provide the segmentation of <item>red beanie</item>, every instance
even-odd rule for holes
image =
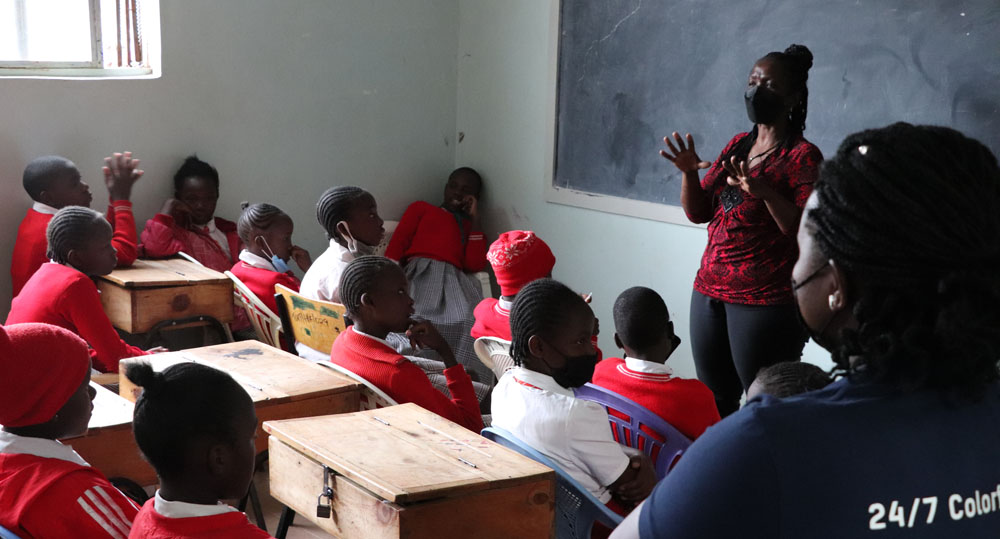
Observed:
[[[24,323],[0,327],[0,407],[0,424],[9,427],[20,427],[45,423],[53,418],[80,386],[90,368],[88,345],[77,335],[63,328],[41,323]]]
[[[555,264],[555,257],[546,243],[536,236],[534,232],[516,230],[503,233],[490,247],[487,257],[492,266],[501,289],[501,294],[505,296],[514,296],[524,286],[533,281],[548,276]]]

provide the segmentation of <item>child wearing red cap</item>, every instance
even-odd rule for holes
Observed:
[[[17,324],[0,328],[0,421],[3,427],[0,431],[0,525],[22,537],[107,537],[121,539],[127,537],[139,507],[114,487],[101,472],[89,466],[80,455],[57,440],[86,434],[93,407],[94,390],[90,386],[90,359],[85,342],[68,330],[45,324]]]
[[[19,295],[13,300],[6,324],[36,322],[56,325],[76,333],[91,346],[91,356],[94,367],[103,372],[118,372],[118,361],[123,358],[144,355],[165,350],[158,347],[147,352],[125,343],[115,331],[103,308],[97,288],[91,277],[111,273],[117,262],[112,240],[112,228],[99,212],[79,206],[69,206],[62,209],[54,216],[47,229],[49,262],[43,264],[27,282]]]

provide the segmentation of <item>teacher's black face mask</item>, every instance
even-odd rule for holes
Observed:
[[[744,97],[749,120],[755,124],[773,124],[778,118],[783,111],[783,100],[779,95],[769,89],[758,86],[753,86],[746,91]]]

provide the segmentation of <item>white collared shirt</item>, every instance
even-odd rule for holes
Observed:
[[[492,395],[492,425],[505,429],[525,443],[551,459],[604,504],[612,497],[607,488],[622,475],[629,465],[629,459],[622,447],[613,439],[606,411],[599,404],[575,398],[573,391],[562,387],[552,377],[518,366],[504,374],[494,389]]]
[[[271,271],[276,271],[271,261],[255,254],[244,248],[239,255],[239,260],[254,268],[270,270]]]
[[[497,300],[497,302],[494,307],[495,312],[501,315],[509,318],[511,309],[513,305],[513,301],[507,300],[502,297]]]
[[[630,371],[637,373],[665,376],[672,376],[672,370],[666,364],[643,360],[626,356],[624,359],[624,366]]]
[[[347,248],[339,244],[334,239],[330,239],[328,248],[316,259],[302,278],[299,293],[309,298],[340,303],[339,290],[340,277],[347,266],[356,257]]]
[[[198,504],[167,500],[161,497],[159,488],[157,490],[154,496],[154,510],[160,515],[167,518],[185,518],[211,516],[237,511],[237,509],[221,502],[212,505],[206,504]]]
[[[69,446],[55,440],[41,438],[21,436],[8,432],[0,430],[0,454],[27,454],[45,458],[53,458],[78,464],[82,466],[90,466],[85,460]]]
[[[228,236],[217,228],[214,217],[205,225],[197,225],[207,230],[208,234],[221,248],[226,255],[231,258],[233,257],[229,247]]]
[[[32,209],[36,212],[49,215],[53,215],[57,213],[58,209],[40,202],[33,202]]]

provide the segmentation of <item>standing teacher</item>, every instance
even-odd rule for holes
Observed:
[[[822,155],[817,147],[803,138],[808,102],[807,80],[813,57],[807,47],[793,44],[783,52],[770,52],[753,65],[744,97],[748,116],[754,127],[749,133],[740,133],[730,141],[714,164],[702,161],[696,153],[692,136],[687,134],[686,141],[676,132],[663,139],[669,149],[659,152],[682,172],[681,204],[692,223],[708,223],[708,242],[695,280],[690,310],[692,348],[698,376],[713,392],[722,417],[737,410],[742,393],[749,387],[760,368],[782,361],[799,361],[807,337],[796,312],[791,289],[791,272],[798,253],[795,236],[800,216],[817,178]],[[699,179],[699,170],[710,168],[704,179]]]

